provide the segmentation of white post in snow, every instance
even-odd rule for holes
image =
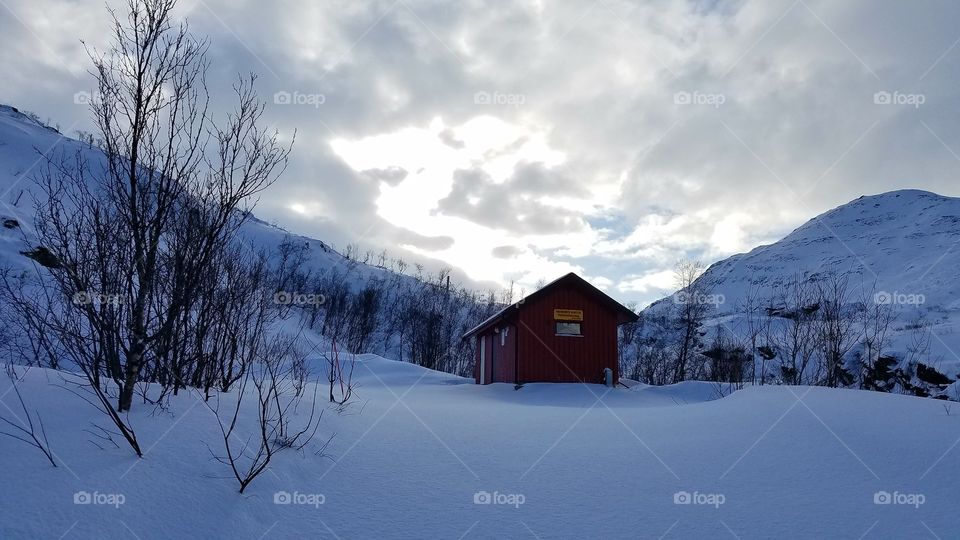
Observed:
[[[479,384],[485,384],[485,337],[481,335],[480,338],[480,377]]]

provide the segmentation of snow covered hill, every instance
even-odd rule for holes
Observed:
[[[590,385],[530,385],[516,392],[511,385],[474,386],[469,380],[369,355],[358,357],[358,401],[344,414],[326,410],[315,444],[301,452],[279,453],[268,471],[240,496],[225,467],[209,457],[221,437],[212,413],[192,392],[175,397],[165,412],[137,406],[130,416],[147,452],[140,461],[126,448],[105,445],[86,431],[105,421],[93,408],[63,387],[60,373],[33,368],[20,384],[28,409],[42,417],[60,467],[53,469],[38,451],[7,437],[0,437],[0,537],[5,539],[50,538],[154,539],[175,538],[279,539],[284,538],[611,538],[952,538],[956,530],[956,488],[960,463],[960,409],[933,400],[862,391],[780,386],[749,388],[712,402],[707,383],[629,390]],[[6,377],[0,377],[0,393],[13,411],[21,414]],[[241,416],[240,436],[253,429],[253,401]],[[315,454],[323,440],[335,436],[322,457]]]
[[[743,336],[747,298],[752,295],[761,302],[783,290],[794,280],[815,282],[829,275],[846,275],[851,289],[850,301],[889,304],[897,317],[891,327],[891,353],[902,357],[916,335],[917,326],[922,324],[930,339],[929,361],[954,379],[960,372],[960,282],[957,278],[957,269],[960,265],[960,199],[917,190],[902,190],[871,196],[864,196],[812,219],[776,243],[758,247],[748,253],[735,255],[710,266],[700,279],[716,303],[707,325],[713,332],[718,328]],[[647,310],[648,314],[662,313],[677,301],[677,295],[673,295],[651,305]]]
[[[746,254],[736,255],[712,265],[705,277],[715,282],[715,291],[728,297],[723,311],[733,310],[735,305],[728,301],[741,298],[750,287],[778,287],[798,272],[816,273],[845,272],[856,276],[858,281],[876,285],[878,291],[900,296],[919,295],[925,297],[924,308],[930,312],[952,313],[960,309],[960,282],[956,278],[956,269],[960,262],[960,199],[917,190],[901,190],[874,196],[865,196],[812,219],[781,240],[771,245],[759,247]]]
[[[0,263],[25,268],[31,267],[31,261],[20,253],[34,246],[32,230],[35,198],[42,195],[33,180],[46,166],[45,156],[71,156],[80,151],[93,161],[101,159],[99,151],[28,116],[10,106],[0,105],[0,226]],[[387,270],[350,261],[322,241],[294,234],[255,218],[245,223],[241,233],[244,239],[255,247],[272,251],[285,241],[306,247],[306,265],[319,272],[349,270],[355,277],[352,283],[361,284],[369,279],[387,274]]]

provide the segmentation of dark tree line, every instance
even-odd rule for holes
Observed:
[[[449,269],[430,274],[417,264],[408,275],[409,266],[401,260],[389,259],[384,252],[375,259],[370,251],[361,259],[355,248],[347,249],[341,261],[326,269],[315,270],[308,264],[311,246],[305,242],[285,241],[279,250],[282,257],[293,261],[291,273],[277,287],[290,309],[301,313],[308,326],[349,353],[374,353],[428,368],[466,376],[472,374],[474,360],[473,343],[460,339],[466,331],[501,307],[507,299],[491,292],[483,294],[453,284]]]

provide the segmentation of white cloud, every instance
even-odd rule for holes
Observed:
[[[960,148],[960,114],[955,95],[960,52],[954,45],[960,5],[945,3],[919,9],[907,2],[760,1],[606,0],[589,11],[577,1],[503,3],[495,9],[476,2],[437,4],[423,0],[316,3],[303,0],[237,6],[225,0],[205,0],[204,8],[185,0],[192,28],[211,37],[213,112],[225,112],[231,73],[257,70],[265,97],[282,90],[323,93],[326,102],[320,107],[269,106],[264,117],[286,136],[299,130],[291,167],[274,189],[264,195],[259,212],[265,218],[340,246],[350,241],[440,259],[479,279],[507,283],[516,277],[531,283],[572,270],[609,276],[625,299],[649,301],[661,292],[677,259],[715,259],[774,239],[821,212],[864,194],[912,186],[957,196],[955,152]],[[86,55],[76,38],[101,48],[108,34],[104,10],[65,0],[10,0],[5,4],[16,17],[0,17],[6,47],[0,51],[5,76],[0,85],[0,99],[68,126],[91,127],[86,109],[73,103],[72,94],[89,88]],[[500,227],[437,206],[454,189],[457,171],[483,171],[465,200],[479,206],[501,200],[497,186],[523,191],[522,200],[497,203],[523,213],[523,222]],[[876,106],[871,97],[879,90],[923,93],[927,100],[920,109]],[[675,104],[676,92],[723,95],[722,106]],[[516,246],[517,255],[500,259],[490,255],[497,246]],[[505,96],[501,102],[477,103],[478,91]],[[614,224],[594,224],[616,215]]]
[[[639,275],[629,275],[624,277],[617,285],[618,290],[625,293],[634,292],[645,294],[653,293],[661,295],[670,293],[676,290],[676,278],[674,270],[655,270]]]

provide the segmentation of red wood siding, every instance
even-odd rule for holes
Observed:
[[[505,325],[497,328],[502,332],[506,332],[501,342],[501,333],[494,332],[493,328],[477,336],[477,345],[475,355],[474,379],[479,384],[489,384],[493,382],[500,382],[513,383],[515,379],[516,355],[516,340],[517,332],[515,328],[509,325]],[[480,382],[480,340],[484,341],[485,369],[485,380]]]
[[[618,379],[617,324],[617,314],[578,287],[570,285],[558,287],[535,299],[523,304],[519,311],[518,328],[520,367],[520,382],[576,382],[603,383],[603,369],[608,368],[613,370],[615,384]],[[569,309],[582,310],[584,317],[581,323],[582,337],[556,336],[553,309]]]
[[[493,343],[492,332],[489,332],[477,335],[477,351],[474,360],[473,377],[477,384],[490,384],[493,380],[493,374],[491,352],[491,343]],[[480,381],[480,350],[481,346],[486,348],[483,355],[483,360],[486,365],[483,371],[484,380]]]
[[[498,382],[513,383],[515,380],[516,354],[516,330],[511,326],[506,325],[499,328],[501,332],[492,334],[492,341],[493,381]]]

